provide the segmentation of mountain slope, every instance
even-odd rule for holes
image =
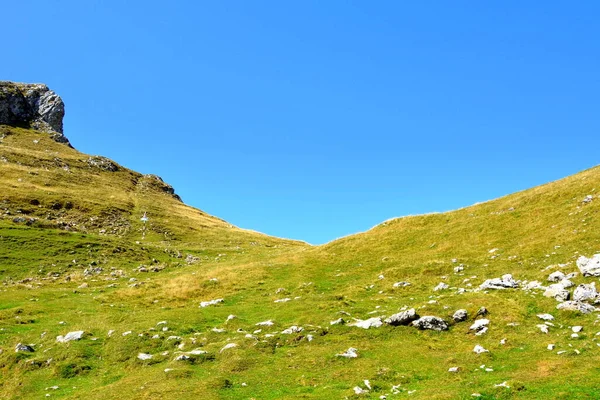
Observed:
[[[599,348],[597,344],[598,315],[556,310],[557,300],[543,296],[544,289],[523,290],[533,279],[548,287],[547,276],[554,271],[578,272],[575,261],[580,255],[591,256],[600,250],[599,201],[593,197],[600,186],[600,167],[549,184],[453,212],[392,219],[368,231],[316,247],[242,230],[181,203],[161,180],[127,170],[106,159],[88,157],[31,130],[3,127],[0,157],[3,217],[0,221],[0,275],[4,284],[0,293],[0,398],[77,398],[270,399],[293,398],[469,398],[476,393],[485,398],[598,398]],[[419,314],[438,316],[449,322],[449,330],[440,332],[390,325],[367,329],[349,325],[357,319],[384,318],[411,307]],[[479,290],[483,281],[509,273],[520,282],[517,289]],[[469,327],[479,318],[489,319],[489,330],[478,337]],[[84,338],[66,343],[57,342],[57,336],[81,330]],[[570,279],[575,286],[598,281],[580,274]],[[457,309],[468,310],[467,322],[454,322],[452,316]],[[555,318],[542,333],[541,313],[551,313]],[[31,344],[34,352],[14,352],[18,343]],[[357,358],[338,357],[350,347],[356,348]],[[150,219],[145,233],[140,218],[146,211]],[[474,345],[481,345],[490,352],[474,354]],[[479,308],[486,307],[490,314],[476,317]],[[571,326],[584,327],[574,338]],[[348,324],[329,324],[342,317]],[[447,372],[450,367],[459,367],[459,373]],[[433,290],[442,282],[447,288]],[[269,319],[273,324],[256,325]]]

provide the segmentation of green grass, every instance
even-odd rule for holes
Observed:
[[[548,265],[567,264],[562,271],[576,271],[575,258],[600,252],[599,200],[583,205],[582,199],[600,188],[600,168],[594,168],[565,179],[454,212],[392,219],[366,232],[316,247],[243,230],[182,203],[156,181],[121,167],[115,172],[93,169],[86,161],[89,157],[32,131],[4,127],[0,144],[0,169],[0,349],[0,398],[39,398],[50,392],[52,398],[294,399],[373,398],[466,399],[479,392],[483,398],[600,398],[598,317],[557,311],[555,300],[520,290],[456,293],[456,289],[434,292],[432,288],[442,281],[454,288],[474,289],[486,279],[511,272],[516,279],[544,281],[555,268],[544,270]],[[419,331],[410,327],[389,327],[367,330],[346,326],[329,326],[329,322],[342,316],[347,319],[395,314],[402,306],[415,307],[421,315],[437,315],[448,320],[456,309],[467,308],[470,321],[452,325],[448,332]],[[479,307],[489,308],[491,324],[487,334],[477,338],[467,330]],[[556,318],[548,336],[539,332],[536,313],[551,312]],[[200,347],[208,353],[186,362],[174,361],[180,342],[186,352]],[[88,333],[80,342],[56,343],[55,336],[82,329]],[[368,378],[373,389],[366,395],[354,396],[354,388]],[[15,344],[34,343],[37,352],[29,354],[14,353]],[[335,356],[352,346],[358,349],[359,358],[347,360]],[[249,339],[258,322],[270,319],[276,323]],[[200,309],[199,302],[224,297],[224,304]],[[140,218],[145,210],[152,219],[143,238]],[[279,333],[292,325],[304,326],[304,332],[288,335]],[[585,326],[578,339],[570,338],[572,325]],[[471,351],[477,343],[491,351],[478,356]],[[137,360],[139,352],[154,354],[152,361]],[[392,288],[396,281],[411,281],[411,287]],[[89,267],[103,269],[99,274],[84,275]],[[14,222],[14,217],[34,218],[34,222]],[[598,280],[577,276],[575,284]],[[452,366],[462,367],[458,375],[446,372]],[[237,347],[219,352],[228,343],[237,343]],[[458,274],[452,269],[460,263],[466,268]],[[141,265],[158,272],[138,272]],[[163,332],[159,321],[167,321],[168,331]],[[506,381],[511,389],[493,386]],[[550,342],[557,346],[553,352],[545,348]],[[182,340],[168,341],[170,335],[180,336]],[[293,299],[284,303],[273,302],[283,298]],[[481,370],[483,363],[494,372]],[[396,384],[400,393],[391,394]]]

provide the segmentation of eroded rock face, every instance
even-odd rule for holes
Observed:
[[[64,104],[61,98],[44,84],[28,84],[5,81],[0,81],[0,124],[14,126],[30,128],[50,133],[52,138],[57,141],[63,143],[68,143],[67,138],[63,134],[63,130]]]

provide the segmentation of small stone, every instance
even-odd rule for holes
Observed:
[[[482,347],[483,346],[477,345],[476,345],[473,350],[476,354],[481,354],[489,351]]]
[[[216,299],[208,301],[204,301],[200,303],[200,307],[203,308],[210,306],[219,304],[224,302],[224,299],[220,298],[218,299]]]
[[[548,344],[547,346],[547,350],[554,350],[555,346],[554,344]]]
[[[551,314],[547,314],[547,313],[545,314],[538,314],[537,317],[545,321],[550,321],[554,320],[554,318]]]
[[[449,368],[448,372],[457,373],[460,371],[460,367],[453,367]]]
[[[60,343],[66,343],[72,341],[80,340],[83,336],[84,335],[84,331],[74,331],[68,333],[64,336],[57,336],[56,341]]]
[[[412,325],[422,330],[430,330],[441,331],[448,330],[448,324],[442,319],[438,317],[432,316],[424,316],[415,321],[412,322]]]
[[[377,328],[382,327],[383,323],[380,317],[375,317],[365,320],[356,320],[356,321],[349,324],[348,325],[348,326],[352,326],[359,327],[365,329],[373,328]]]
[[[30,345],[22,344],[23,343],[18,343],[15,347],[15,352],[27,352],[31,353],[35,352],[34,348]]]
[[[303,331],[304,330],[302,327],[296,326],[291,326],[291,327],[281,332],[283,334],[290,334],[299,333]]]
[[[437,291],[444,290],[449,288],[449,285],[445,283],[441,282],[432,290]]]
[[[230,343],[226,345],[222,348],[221,347],[220,353],[223,353],[223,351],[236,347],[237,347],[237,344],[233,343]]]
[[[578,333],[582,331],[583,329],[583,327],[581,326],[574,326],[571,328],[574,333]]]
[[[358,357],[357,350],[357,349],[351,347],[343,353],[337,354],[335,355],[339,357],[350,358],[354,358]]]
[[[152,359],[153,356],[151,354],[145,353],[139,353],[137,357],[138,359],[143,361],[147,360]]]
[[[257,326],[270,326],[274,325],[274,322],[271,320],[266,320],[268,321],[264,321],[254,324]]]
[[[341,325],[345,324],[345,323],[344,319],[340,317],[339,319],[335,320],[330,322],[330,325]]]

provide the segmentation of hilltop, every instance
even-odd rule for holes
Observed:
[[[466,398],[599,398],[597,361],[600,355],[595,263],[594,254],[600,252],[599,166],[564,179],[453,212],[392,219],[364,232],[317,247],[238,228],[183,203],[172,187],[154,175],[142,175],[104,157],[84,154],[53,138],[55,131],[36,130],[30,121],[0,125],[0,280],[0,398],[170,398],[174,399],[393,398],[453,399]]]

